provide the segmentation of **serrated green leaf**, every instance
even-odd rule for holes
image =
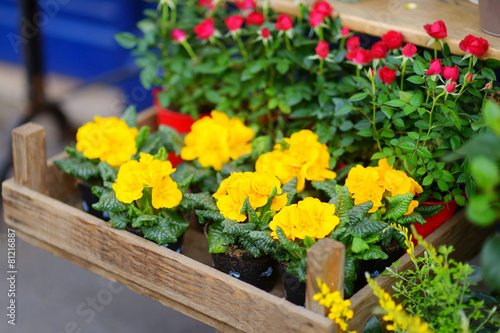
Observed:
[[[388,255],[377,245],[370,245],[369,249],[368,249],[363,252],[359,254],[356,254],[355,257],[362,260],[371,260],[382,259],[384,260],[388,258]]]
[[[100,161],[98,165],[99,170],[101,179],[104,181],[114,182],[116,179],[117,175],[117,171],[107,163],[103,161]]]
[[[426,223],[425,218],[424,220],[421,214],[414,211],[414,212],[411,213],[407,215],[403,215],[403,216],[399,218],[398,223],[401,224],[417,223],[422,224],[422,225]]]
[[[199,219],[199,223],[203,224],[204,222],[205,224],[206,220],[211,220],[217,222],[221,222],[225,219],[223,215],[221,213],[209,210],[194,210],[197,215]]]
[[[277,226],[276,231],[276,233],[282,246],[296,258],[298,258],[305,257],[306,253],[306,249],[302,247],[301,247],[289,239],[288,239],[280,226]]]
[[[201,208],[212,211],[218,211],[217,205],[216,205],[215,201],[210,194],[205,192],[199,193],[185,193],[180,204],[184,208],[188,210],[193,210],[197,208]]]
[[[356,205],[352,207],[349,211],[349,222],[353,224],[355,224],[363,220],[367,215],[369,210],[373,207],[373,203],[369,200],[368,202]]]
[[[393,197],[387,197],[388,204],[387,210],[385,216],[388,219],[392,219],[397,221],[400,218],[407,212],[408,212],[408,208],[410,204],[413,199],[413,194],[408,193],[403,195],[399,194]]]
[[[130,225],[132,221],[130,217],[126,211],[122,211],[124,212],[110,212],[110,219],[109,221],[113,228],[118,229],[125,229],[125,228],[129,223]]]
[[[418,212],[419,213],[424,217],[429,218],[441,211],[444,207],[444,205],[425,205],[421,203],[419,206],[414,209],[414,212]]]
[[[369,249],[369,245],[362,239],[357,237],[353,237],[352,243],[351,246],[351,250],[355,253],[360,253],[368,249]]]
[[[260,220],[256,212],[251,206],[249,202],[249,198],[247,197],[244,202],[243,206],[240,212],[245,215],[247,215],[250,223],[254,224],[256,226],[260,225]]]
[[[230,244],[232,244],[236,241],[236,237],[228,235],[222,232],[222,228],[221,223],[213,223],[208,229],[208,233],[207,237],[208,241],[208,247],[209,253],[224,253],[228,249]]]
[[[177,237],[180,237],[187,230],[189,226],[189,222],[184,219],[181,215],[174,211],[169,209],[163,209],[160,213],[158,221],[158,225],[160,225],[163,229],[167,229],[171,232]]]
[[[99,168],[97,162],[88,159],[82,160],[75,158],[69,158],[67,159],[59,160],[55,160],[54,163],[65,173],[77,178],[87,181],[92,178],[96,178],[100,176]]]
[[[375,235],[387,227],[387,223],[382,222],[374,220],[371,218],[364,218],[362,221],[352,226],[351,227],[350,233],[355,237],[361,238],[365,240],[371,236]]]
[[[336,186],[337,182],[334,180],[326,180],[324,181],[315,181],[311,182],[311,184],[316,190],[320,190],[325,192],[328,196],[330,199],[336,195]]]
[[[403,100],[399,99],[393,99],[384,103],[384,105],[387,105],[393,107],[401,107],[405,105],[406,105],[407,102]]]
[[[428,159],[432,158],[432,155],[428,149],[422,146],[418,146],[416,152],[418,156],[424,159]]]
[[[337,192],[337,196],[335,199],[334,203],[336,210],[335,214],[339,217],[340,221],[339,227],[342,227],[349,223],[349,211],[353,206],[352,200],[351,200],[349,191],[347,187],[343,186],[340,191]]]
[[[173,243],[177,242],[177,238],[171,231],[159,224],[154,226],[144,226],[140,229],[144,234],[144,238],[149,239],[155,242],[159,245],[163,245],[169,243]]]
[[[246,234],[250,231],[251,231],[255,230],[256,226],[255,224],[251,223],[240,223],[234,220],[230,219],[226,219],[221,222],[222,232],[232,236],[242,236]]]
[[[359,265],[358,261],[357,260],[352,254],[348,253],[345,257],[345,269],[344,273],[345,277],[345,280],[355,280],[357,277],[357,269]]]
[[[426,81],[425,80],[422,76],[416,75],[415,75],[408,77],[406,80],[415,84],[422,84]]]
[[[180,155],[181,150],[184,146],[184,141],[182,137],[174,128],[164,125],[160,125],[158,131],[162,139],[163,145],[168,152],[173,151],[176,155]]]
[[[127,209],[127,205],[119,201],[118,200],[114,191],[109,189],[106,191],[104,191],[100,197],[98,202],[93,204],[92,206],[95,210],[102,211],[119,212],[123,211]]]
[[[128,127],[133,128],[137,128],[137,113],[135,105],[129,105],[124,111],[122,118],[127,123]]]

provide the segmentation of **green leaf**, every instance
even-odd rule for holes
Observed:
[[[163,245],[169,243],[173,243],[177,242],[177,237],[169,230],[162,225],[159,224],[154,226],[144,226],[140,229],[144,234],[144,238],[152,240],[159,245]]]
[[[185,193],[181,202],[182,207],[188,210],[192,210],[196,208],[202,208],[207,210],[219,212],[215,201],[210,194],[205,192],[200,193]]]
[[[135,35],[129,32],[121,32],[115,34],[114,37],[118,44],[122,47],[126,49],[130,49],[134,48],[137,44],[136,37]]]
[[[359,93],[357,93],[353,95],[349,98],[349,101],[360,101],[367,97],[368,95],[367,93],[361,92]]]
[[[427,71],[425,65],[419,60],[415,60],[413,64],[413,68],[416,74],[421,76],[425,75],[426,71]]]
[[[184,141],[181,135],[174,128],[164,125],[160,125],[158,131],[162,139],[162,143],[167,151],[173,151],[176,155],[180,155],[181,150],[184,146]]]
[[[423,217],[429,218],[433,216],[439,212],[444,208],[444,205],[425,205],[421,204],[413,210],[416,212],[420,213]]]
[[[362,239],[357,237],[353,237],[351,248],[351,250],[355,253],[360,253],[368,249],[369,249],[370,246]]]
[[[362,130],[361,130],[357,132],[358,135],[364,137],[372,137],[373,135],[373,130],[371,128],[367,128]]]
[[[149,138],[150,128],[149,126],[144,126],[142,127],[141,127],[136,138],[136,146],[138,151],[140,151],[145,142],[147,142]]]
[[[227,234],[231,236],[242,236],[246,234],[250,231],[251,231],[255,230],[256,226],[255,224],[251,223],[240,223],[234,220],[230,219],[226,219],[221,222],[222,232]]]
[[[383,331],[379,321],[377,318],[377,317],[374,316],[370,318],[363,329],[362,333],[383,333]]]
[[[481,260],[485,280],[492,289],[496,290],[500,290],[500,255],[499,257],[500,249],[500,237],[496,236],[497,237],[492,237],[487,240],[484,245],[481,254]]]
[[[430,175],[426,175],[428,176],[425,176],[421,184],[422,186],[426,187],[432,184],[433,180],[432,176]]]
[[[100,171],[97,162],[88,159],[82,160],[75,158],[70,158],[62,160],[55,160],[54,163],[65,173],[77,178],[87,181],[92,178],[96,178],[100,176]]]
[[[385,216],[388,219],[392,219],[397,221],[400,218],[407,212],[410,204],[413,199],[413,194],[409,193],[404,195],[398,194],[393,197],[387,197],[388,204],[387,210]]]
[[[104,181],[114,182],[116,179],[117,175],[117,171],[107,163],[103,161],[100,161],[98,165],[99,170],[101,179]]]
[[[387,223],[376,221],[370,218],[364,218],[362,221],[351,227],[351,234],[356,237],[362,238],[366,240],[369,237],[375,235],[387,227]]]
[[[270,136],[269,135],[265,135],[263,136],[259,136],[255,138],[252,142],[252,148],[251,155],[254,160],[257,160],[259,156],[260,156],[272,150],[272,140]]]
[[[156,225],[158,220],[158,216],[154,215],[142,215],[133,220],[132,225],[132,227],[137,228],[139,228],[144,225],[145,221],[148,225]]]
[[[289,65],[286,61],[282,60],[277,64],[276,68],[279,73],[283,75],[283,74],[287,73],[289,69]]]
[[[403,215],[403,216],[399,218],[398,223],[401,224],[418,223],[423,225],[427,222],[423,218],[421,214],[414,211],[414,212],[411,213],[407,215]]]
[[[349,211],[349,222],[353,224],[356,224],[363,220],[367,215],[369,210],[373,207],[373,203],[369,200],[368,202],[356,205],[352,207]]]
[[[422,76],[415,75],[408,77],[406,80],[415,84],[424,84],[425,80]]]
[[[462,126],[461,124],[461,120],[457,112],[458,111],[454,109],[450,109],[450,114],[449,114],[454,125],[456,126],[459,131],[461,131]]]
[[[287,272],[297,277],[298,277],[300,282],[305,282],[307,278],[306,271],[306,257],[303,257],[299,259],[295,259],[291,260],[289,265],[287,268]]]
[[[400,99],[406,102],[406,103],[410,102],[410,100],[413,95],[414,94],[401,90],[398,91],[398,92]]]
[[[129,223],[130,225],[132,221],[130,217],[126,211],[122,211],[124,212],[110,212],[110,222],[113,228],[118,229],[125,229],[125,228]]]
[[[410,100],[410,104],[415,107],[420,107],[423,101],[423,96],[420,92],[412,96]]]
[[[187,230],[189,226],[189,222],[187,221],[180,215],[175,211],[168,209],[164,209],[160,211],[160,216],[158,220],[158,225],[160,225],[163,229],[167,229],[171,232],[177,237],[180,237]]]
[[[135,105],[129,105],[125,110],[123,115],[122,118],[127,123],[128,127],[133,128],[137,128],[137,113]]]
[[[222,228],[221,223],[215,223],[209,226],[207,237],[208,241],[208,247],[209,253],[224,253],[228,249],[230,244],[232,244],[236,241],[236,237],[228,235],[222,232]]]
[[[416,146],[415,143],[411,142],[412,141],[408,141],[406,142],[400,143],[399,148],[403,151],[408,154],[412,154],[414,151]]]
[[[386,115],[388,119],[392,119],[391,118],[394,112],[394,109],[390,107],[384,105],[384,106],[381,107],[381,111]]]
[[[345,280],[355,280],[357,277],[357,269],[359,265],[358,261],[357,260],[352,254],[348,253],[345,257],[345,270],[344,274],[345,276]]]
[[[336,186],[337,182],[334,180],[326,180],[324,181],[315,181],[311,182],[311,184],[316,190],[320,190],[325,192],[328,196],[330,199],[336,195]]]
[[[371,260],[382,259],[384,260],[388,258],[388,255],[377,245],[370,245],[369,249],[368,249],[363,252],[359,254],[356,254],[355,257],[362,260]]]
[[[440,179],[439,179],[437,183],[437,184],[439,188],[442,192],[445,192],[449,190],[449,186],[444,180]]]
[[[243,214],[247,215],[250,223],[254,224],[256,226],[260,225],[260,220],[256,212],[251,206],[249,202],[249,198],[247,197],[244,202],[243,206],[240,212]],[[276,194],[276,193],[277,192],[273,193]]]
[[[347,187],[343,186],[334,201],[334,205],[336,209],[336,215],[339,217],[340,221],[339,227],[343,227],[345,225],[349,223],[349,211],[353,206],[352,200],[351,200],[349,191]]]
[[[431,159],[432,157],[432,155],[428,149],[422,146],[418,146],[416,152],[418,156],[424,159]]]
[[[384,105],[387,105],[393,107],[401,107],[405,105],[406,105],[407,102],[403,100],[399,99],[393,99],[384,103]]]
[[[114,191],[107,189],[109,190],[103,192],[98,202],[93,204],[92,207],[96,210],[101,211],[120,212],[126,210],[127,208],[126,204],[123,203],[119,201],[118,200]]]
[[[306,255],[306,249],[300,246],[288,239],[280,226],[277,226],[276,231],[278,237],[280,242],[286,250],[294,255],[294,257],[298,258],[305,257]]]
[[[199,223],[203,224],[204,222],[205,224],[206,220],[211,220],[217,222],[221,222],[225,219],[223,215],[221,213],[209,210],[195,210],[195,212],[199,219]]]

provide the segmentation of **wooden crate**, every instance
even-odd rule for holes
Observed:
[[[78,192],[73,178],[62,173],[50,160],[46,163],[45,152],[45,132],[41,126],[30,123],[14,129],[13,137],[15,177],[5,181],[2,185],[4,216],[8,225],[16,230],[19,236],[30,243],[109,279],[118,282],[139,293],[225,332],[336,332],[335,324],[324,316],[324,308],[310,300],[316,291],[315,280],[317,276],[331,283],[334,288],[342,289],[343,279],[343,253],[343,245],[332,240],[326,240],[315,245],[308,256],[307,310],[284,300],[280,283],[272,292],[268,293],[213,269],[205,236],[195,228],[188,229],[184,242],[184,254],[179,254],[126,231],[113,229],[103,221],[82,211]],[[465,259],[477,253],[484,239],[492,231],[477,228],[466,221],[461,211],[426,239],[435,245],[451,244],[456,247],[455,258]],[[354,314],[350,328],[360,331],[372,314],[372,308],[378,304],[368,285],[351,298]],[[154,109],[140,113],[140,123],[156,127]],[[394,280],[380,275],[376,280],[385,290],[390,290]],[[412,266],[407,254],[401,258],[401,268]],[[418,245],[416,252],[421,254],[424,250]]]

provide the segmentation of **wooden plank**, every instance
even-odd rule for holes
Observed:
[[[479,251],[484,241],[488,236],[493,235],[495,231],[495,227],[485,228],[480,228],[467,221],[465,217],[465,212],[463,209],[426,238],[426,241],[430,243],[437,248],[442,245],[453,245],[456,250],[450,257],[463,261],[474,257]],[[366,286],[351,297],[352,308],[354,312],[354,316],[349,323],[349,329],[361,329],[372,315],[373,308],[378,306],[378,298],[372,294],[371,287]],[[386,276],[379,275],[376,279],[378,285],[388,292],[393,293],[392,287],[395,283],[396,279]],[[402,271],[414,267],[409,255],[405,254],[400,260],[398,270]],[[423,255],[424,248],[420,245],[415,248],[415,254],[419,256]]]
[[[448,36],[445,40],[449,45],[452,53],[461,55],[465,53],[458,46],[461,40],[469,34],[487,39],[489,43],[489,49],[484,57],[500,59],[500,38],[484,33],[479,26],[479,7],[466,0],[443,1],[427,0],[410,0],[406,1],[392,0],[368,0],[356,2],[344,2],[337,0],[326,0],[335,8],[335,15],[340,15],[342,24],[354,31],[375,36],[381,36],[391,29],[403,33],[406,42],[411,42],[416,45],[425,46],[430,38],[422,27],[426,24],[431,24],[439,20],[443,20],[447,27]],[[297,10],[293,0],[271,0],[271,6],[275,9],[296,16]],[[417,5],[417,9],[405,9],[405,3],[412,2]],[[308,0],[309,5],[315,0]]]
[[[307,250],[307,271],[306,294],[306,307],[312,311],[326,316],[329,312],[324,306],[313,300],[313,296],[320,291],[316,281],[317,278],[320,278],[322,282],[327,284],[332,291],[340,291],[343,297],[344,285],[345,248],[343,243],[330,239],[322,239]]]
[[[47,193],[47,187],[45,175],[46,171],[46,158],[45,135],[45,131],[43,127],[37,124],[30,122],[14,129],[12,132],[12,140],[14,172],[14,177],[17,183],[28,187],[42,193]]]
[[[149,241],[122,230],[112,229],[103,221],[75,208],[17,184],[11,179],[3,182],[4,217],[7,223],[20,232],[51,245],[107,271],[140,284],[142,288],[171,300],[244,332],[332,332],[335,324],[327,318],[256,288],[185,256],[156,245]]]

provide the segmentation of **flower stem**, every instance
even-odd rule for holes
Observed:
[[[291,52],[292,50],[291,44],[289,39],[288,35],[285,34],[285,41],[287,50]]]
[[[181,43],[190,56],[192,60],[196,61],[197,59],[197,57],[190,45],[187,41],[188,40],[183,40]]]
[[[356,77],[359,77],[360,75],[360,69],[358,65],[356,65]]]
[[[248,56],[244,45],[242,41],[241,37],[239,33],[237,33],[236,38],[242,54],[245,62],[248,62]]]
[[[373,136],[377,143],[378,148],[382,153],[382,150],[378,136],[378,132],[376,126],[376,104],[375,106],[376,98],[376,94],[375,77],[371,77],[372,89],[372,114],[373,132]]]
[[[440,94],[433,100],[433,104],[430,112],[429,125],[428,131],[427,135],[429,135],[432,127],[432,117],[433,111],[435,107],[436,103],[439,98],[445,94],[445,91]]]
[[[403,90],[404,84],[404,77],[407,61],[405,61],[402,67],[401,72],[401,79],[400,90]]]
[[[174,0],[174,2],[173,5],[171,9],[171,20],[170,18],[171,27],[174,27],[176,22],[177,10],[177,5]]]
[[[320,69],[319,74],[322,75],[323,75],[324,63],[324,59],[320,58]]]
[[[344,50],[346,41],[346,38],[342,38],[339,46],[339,50]]]
[[[472,59],[473,61],[472,57],[473,56],[469,57],[469,62],[468,73],[470,73],[472,68]]]
[[[438,43],[436,39],[434,42],[434,59],[437,59],[437,45]]]
[[[301,24],[303,19],[303,17],[304,7],[302,2],[299,3],[298,16],[298,23]]]
[[[221,50],[223,50],[223,52],[227,53],[227,49],[223,43],[217,38],[213,38],[214,43],[218,45]]]

